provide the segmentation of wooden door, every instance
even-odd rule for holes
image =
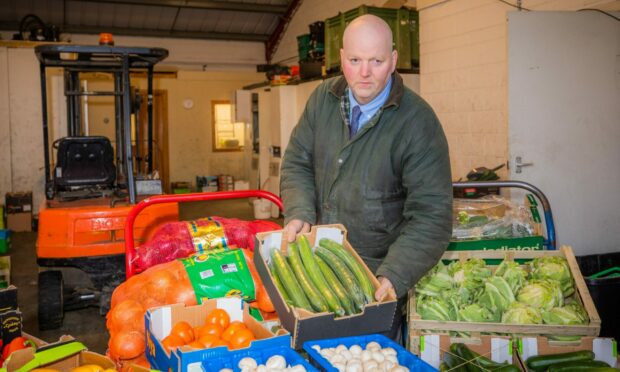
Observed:
[[[162,184],[165,193],[169,193],[169,168],[167,106],[167,91],[163,90],[154,90],[153,103],[153,171],[158,171]],[[146,174],[148,170],[147,167],[148,143],[148,117],[147,94],[146,90],[141,90],[140,93],[142,100],[139,113],[139,130],[136,137],[136,143],[137,147],[136,156],[136,168],[139,174]]]

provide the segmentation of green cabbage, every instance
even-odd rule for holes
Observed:
[[[547,311],[543,311],[542,315],[544,323],[549,324],[570,325],[587,324],[589,323],[589,319],[585,311],[582,306],[576,303],[570,303],[561,307],[555,307]]]
[[[491,312],[490,310],[476,303],[467,305],[462,308],[458,311],[459,321],[474,322],[498,322],[500,319],[499,314]]]
[[[439,261],[437,265],[432,268],[417,284],[415,290],[418,295],[424,295],[432,297],[440,297],[443,292],[452,288],[454,283],[453,279],[449,274],[446,265]]]
[[[567,297],[574,293],[574,284],[568,264],[565,258],[556,256],[543,256],[535,259],[530,262],[531,270],[531,277],[534,279],[548,279],[558,281],[562,290],[564,297]]]
[[[456,310],[453,304],[443,299],[439,298],[423,296],[417,299],[416,311],[424,320],[434,320],[445,321],[456,320]]]
[[[510,304],[514,302],[515,298],[509,284],[501,277],[494,276],[494,277],[489,278],[485,284],[485,289],[478,301],[479,304],[485,307],[494,313],[501,313],[508,308]]]
[[[564,300],[560,286],[557,281],[534,279],[529,281],[521,288],[516,297],[519,302],[541,309],[548,310],[562,305]]]
[[[523,286],[526,281],[528,275],[526,270],[520,266],[517,262],[508,260],[503,260],[497,268],[494,274],[495,276],[499,276],[506,280],[506,281],[510,286],[512,292],[516,295],[521,287]]]
[[[502,316],[502,323],[521,324],[542,324],[542,318],[541,313],[538,309],[528,305],[518,302],[513,302],[510,306],[504,313]]]

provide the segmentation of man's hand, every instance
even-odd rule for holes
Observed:
[[[375,295],[375,299],[379,302],[380,302],[390,293],[395,294],[393,285],[392,284],[388,278],[381,276],[377,278],[380,284],[379,288],[376,290]]]
[[[306,233],[310,231],[311,224],[298,219],[294,219],[287,224],[284,229],[286,233],[288,243],[296,241],[296,235],[301,232],[302,233]]]

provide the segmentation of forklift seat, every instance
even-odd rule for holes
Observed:
[[[112,188],[116,179],[116,169],[114,165],[114,153],[109,139],[102,136],[86,136],[82,137],[65,137],[59,140],[57,154],[57,162],[54,174],[54,182],[57,189],[77,189],[75,188],[98,186]]]

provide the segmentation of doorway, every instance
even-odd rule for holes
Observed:
[[[158,172],[161,180],[164,193],[170,193],[169,170],[168,127],[168,123],[167,90],[153,90],[153,123],[152,142],[153,170]],[[147,174],[148,142],[148,115],[147,94],[147,90],[140,90],[141,103],[138,118],[138,131],[135,132],[134,151],[136,160],[135,167],[139,174]]]

